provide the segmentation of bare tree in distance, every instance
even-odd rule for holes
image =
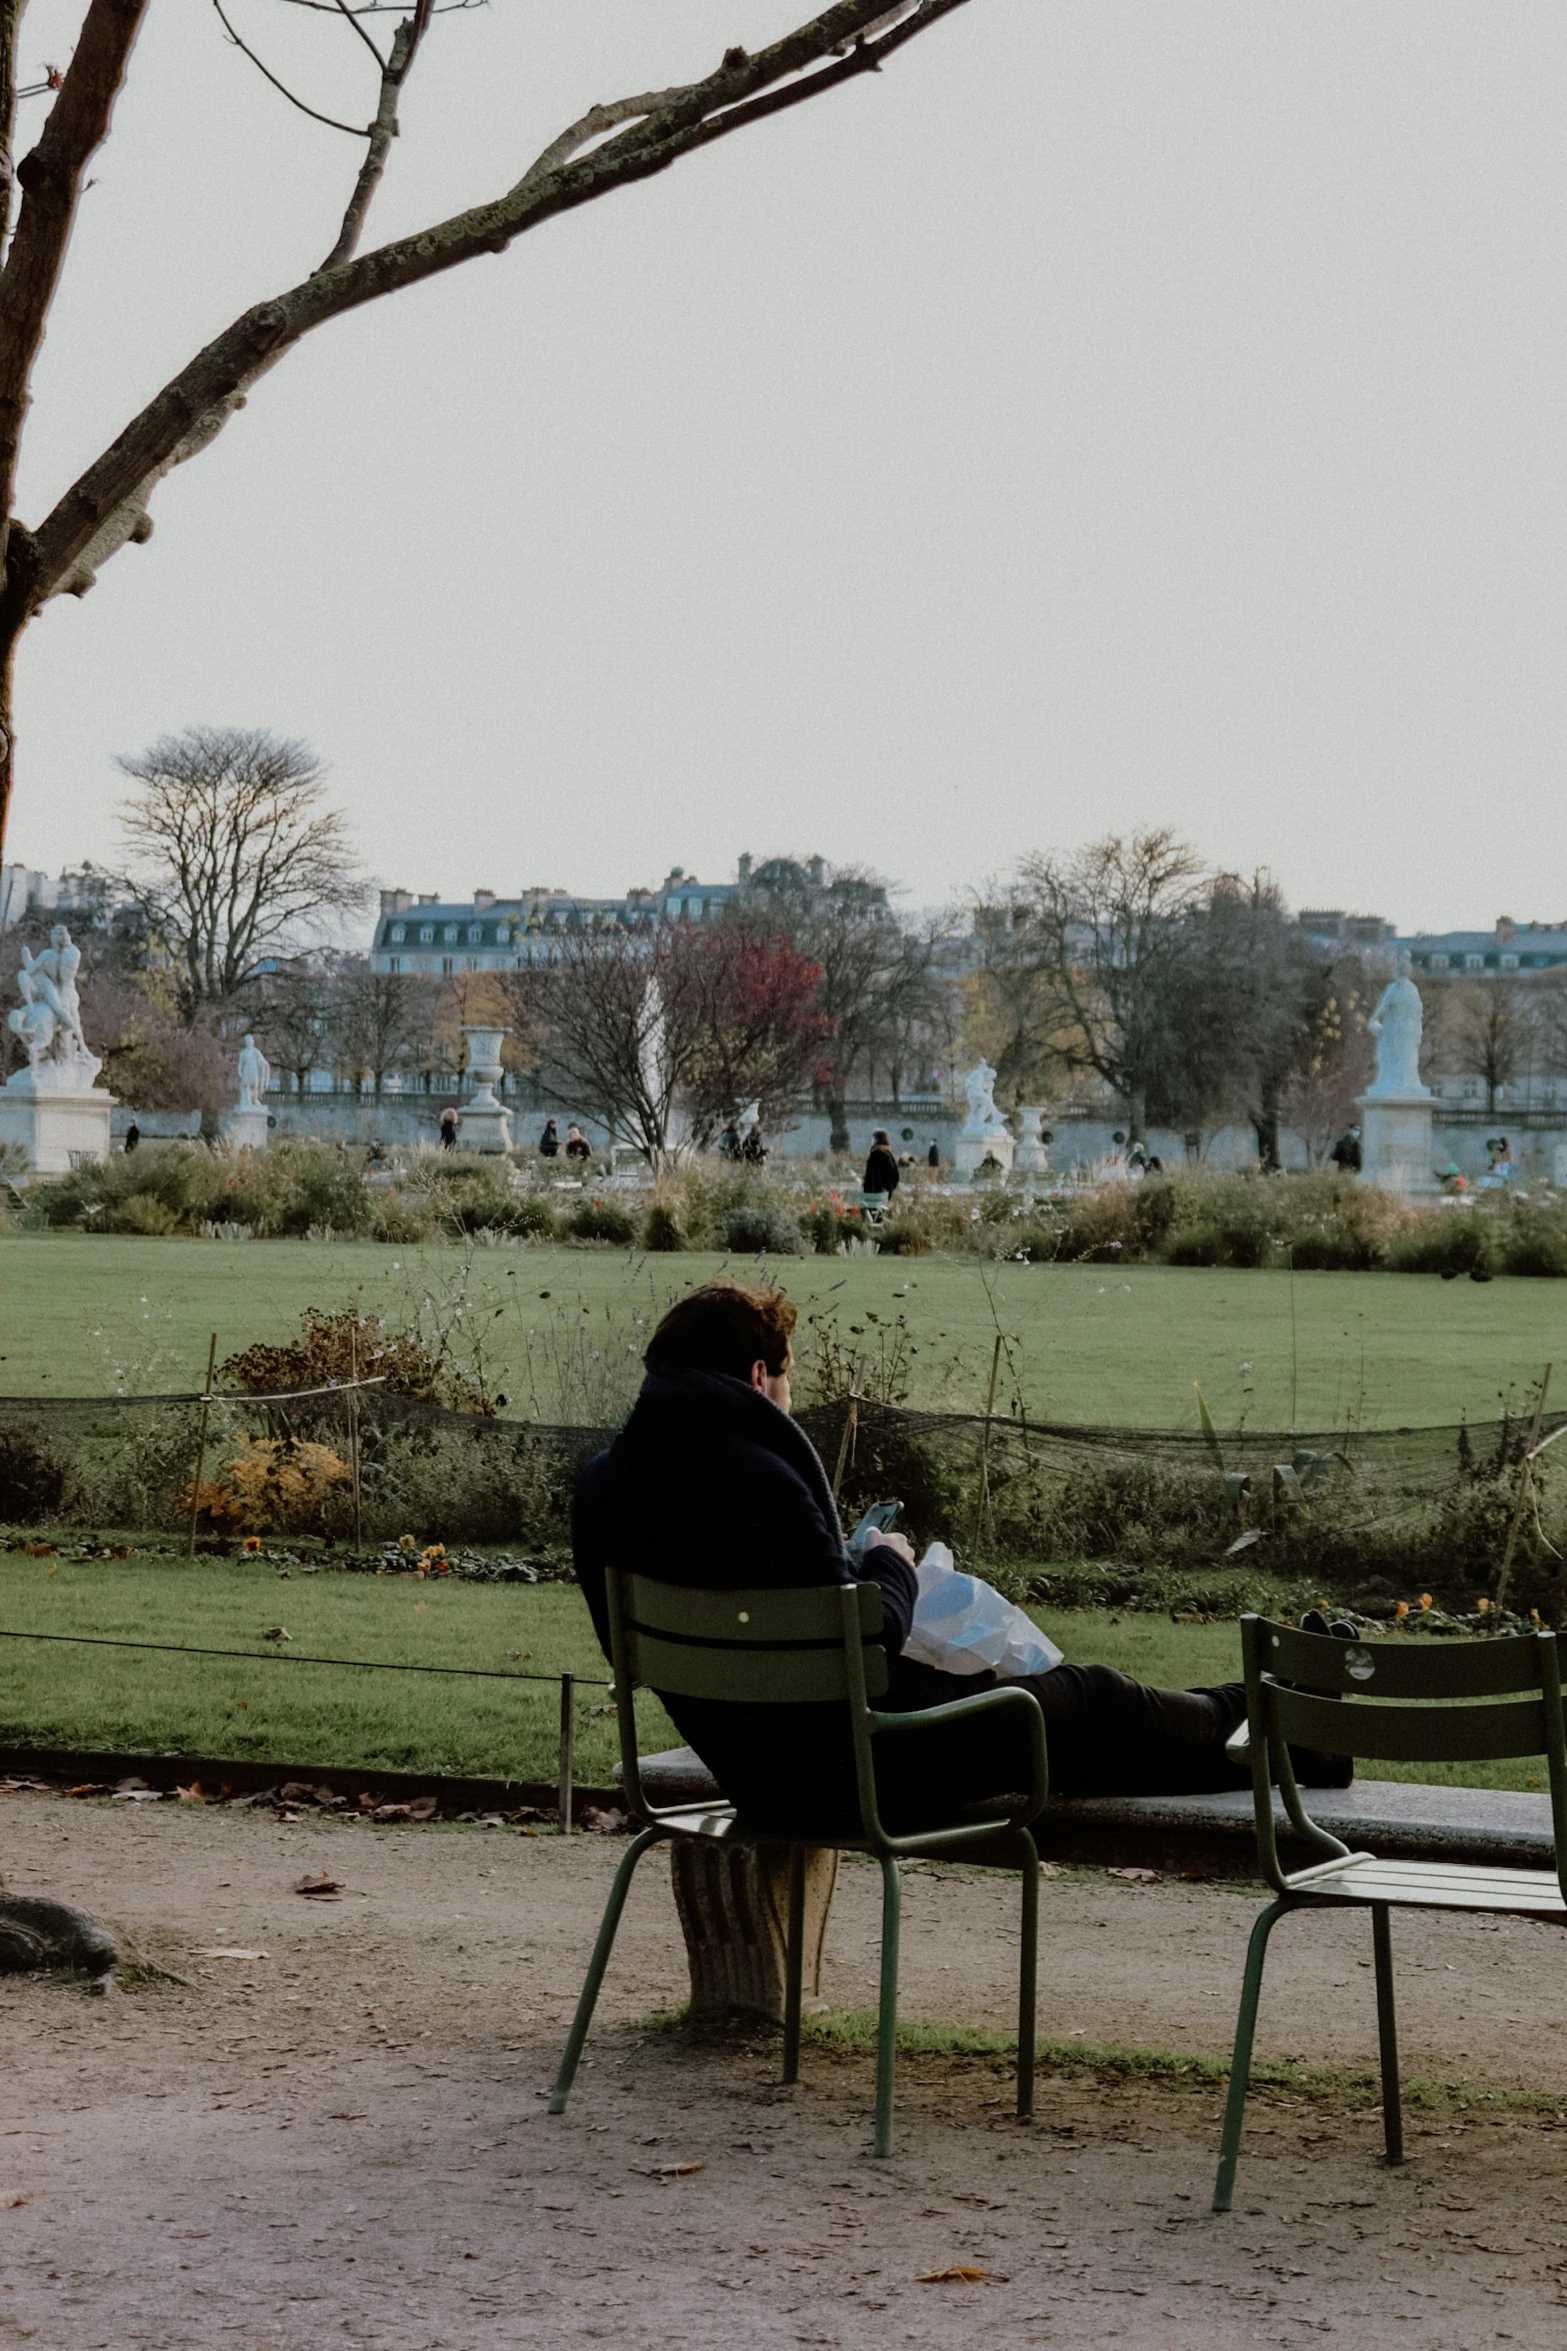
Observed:
[[[1500,976],[1483,980],[1446,982],[1450,1018],[1444,1022],[1444,1055],[1458,1075],[1478,1077],[1486,1088],[1486,1112],[1495,1113],[1500,1092],[1517,1078],[1530,1058],[1533,999],[1527,983]]]
[[[1322,1166],[1332,1143],[1358,1118],[1359,1102],[1373,1076],[1374,1050],[1364,1024],[1383,984],[1368,985],[1368,976],[1357,963],[1343,963],[1332,969],[1327,996],[1309,1019],[1281,1096],[1281,1113],[1303,1140],[1311,1166]]]
[[[924,1001],[930,969],[929,952],[910,957],[909,937],[887,904],[887,885],[867,869],[848,865],[829,868],[824,861],[777,858],[757,866],[739,900],[734,920],[770,925],[820,968],[817,1001],[830,1035],[819,1079],[830,1117],[829,1149],[845,1152],[851,1146],[846,1107],[849,1084],[857,1071],[869,1078],[869,1067],[879,1058],[888,1067],[911,988]]]
[[[542,1069],[551,1089],[602,1118],[616,1137],[641,1152],[655,1169],[708,1142],[747,1100],[758,1099],[764,1125],[781,1117],[810,1076],[823,1048],[827,1028],[816,1003],[818,972],[786,942],[717,923],[711,926],[663,926],[637,935],[620,929],[565,934],[555,960],[528,973],[542,1045]]]
[[[1044,1023],[1060,1038],[1059,1059],[1068,1071],[1092,1073],[1122,1101],[1133,1141],[1144,1135],[1151,1101],[1164,1083],[1170,1066],[1172,995],[1192,951],[1192,916],[1202,905],[1207,877],[1201,858],[1166,827],[1125,836],[1113,835],[1071,854],[1047,853],[1024,860],[1017,883],[1018,953],[1030,963],[1040,982],[1039,1001]]]
[[[269,967],[258,984],[254,1006],[247,1012],[274,1062],[295,1079],[296,1093],[306,1093],[312,1072],[328,1057],[335,1004],[336,974],[332,957],[317,956],[284,959]]]
[[[218,8],[227,33],[289,103],[365,147],[342,212],[323,232],[323,259],[306,278],[251,305],[196,353],[91,461],[43,518],[30,526],[14,513],[15,483],[34,370],[91,159],[107,136],[148,0],[86,0],[70,66],[25,95],[51,99],[37,142],[14,169],[21,0],[0,0],[0,519],[0,855],[16,766],[12,698],[16,647],[25,628],[50,598],[86,593],[105,561],[151,535],[149,502],[163,477],[211,445],[263,377],[313,331],[355,310],[479,257],[504,252],[516,239],[565,213],[667,170],[679,160],[870,72],[966,0],[838,0],[754,53],[732,46],[700,80],[596,103],[554,137],[497,196],[365,252],[359,246],[400,125],[401,97],[441,6],[427,0],[388,10],[337,0],[334,29],[366,49],[376,106],[364,126],[329,117],[284,84]],[[385,49],[364,20],[387,13],[399,19]]]
[[[331,1007],[331,1032],[335,1058],[352,1073],[360,1089],[368,1076],[376,1100],[381,1099],[388,1073],[410,1066],[436,1025],[436,982],[418,975],[352,967],[339,973]]]
[[[117,764],[142,787],[122,805],[121,824],[134,861],[127,880],[154,940],[174,968],[182,1017],[191,1022],[203,1008],[232,1005],[273,957],[312,925],[361,909],[369,893],[354,864],[343,817],[324,805],[324,769],[306,745],[259,730],[193,727]]]

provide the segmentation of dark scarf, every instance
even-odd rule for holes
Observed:
[[[755,1447],[777,1457],[808,1487],[826,1525],[837,1533],[844,1578],[853,1576],[837,1510],[822,1461],[805,1432],[765,1394],[729,1374],[693,1370],[676,1374],[647,1374],[629,1420],[611,1448],[610,1461],[619,1476],[667,1472],[672,1455],[686,1449],[707,1451],[718,1436]]]

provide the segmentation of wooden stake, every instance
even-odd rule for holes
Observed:
[[[1000,1331],[995,1336],[986,1403],[982,1441],[980,1487],[977,1504],[973,1544],[976,1551],[982,1540],[989,1504],[988,1463],[991,1429],[1003,1342]]]
[[[200,1497],[212,1386],[214,1376],[217,1335],[215,1331],[211,1336],[205,1384],[201,1404],[196,1467],[192,1488],[192,1505],[186,1558],[193,1560],[200,1503]]]
[[[572,1834],[573,1781],[574,1773],[574,1679],[568,1672],[561,1676],[558,1777],[558,1799],[561,1834]]]
[[[349,1397],[350,1462],[352,1487],[354,1545],[357,1552],[362,1547],[361,1488],[358,1400],[357,1334],[355,1326],[351,1324],[350,1337],[352,1384]]]
[[[856,1438],[858,1396],[851,1393],[843,1434],[837,1458],[831,1490],[835,1504],[839,1499],[844,1472]]]
[[[1539,1387],[1529,1440],[1519,1466],[1518,1489],[1503,1560],[1497,1582],[1494,1603],[1499,1612],[1504,1607],[1516,1544],[1526,1500],[1532,1484],[1532,1458],[1538,1443],[1552,1367],[1547,1363]]]

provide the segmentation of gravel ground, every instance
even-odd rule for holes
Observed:
[[[902,2064],[897,2154],[883,2165],[868,2158],[869,2064],[808,2048],[801,2085],[782,2090],[768,2037],[695,2045],[634,2020],[683,1996],[683,1963],[663,1862],[645,1863],[570,2114],[547,2121],[543,2096],[619,1842],[359,1824],[19,1793],[0,1798],[0,1863],[12,1891],[55,1892],[111,1922],[141,1958],[182,1976],[96,1997],[49,1978],[0,1981],[0,2345],[33,2340],[50,2351],[172,2351],[362,2343],[419,2351],[610,2341],[634,2351],[720,2345],[959,2346],[996,2340],[1222,2351],[1330,2334],[1343,2345],[1466,2351],[1495,2342],[1556,2349],[1567,2337],[1567,2112],[1413,2109],[1410,2164],[1390,2174],[1376,2162],[1377,2118],[1362,2095],[1271,2095],[1254,2105],[1234,2214],[1207,2213],[1219,2108],[1216,2089],[1049,2073],[1031,2126],[1014,2121],[1006,2072],[991,2060],[923,2057]],[[1222,2050],[1256,1895],[1232,1885],[1139,1885],[1072,1873],[1046,1886],[1041,2023],[1051,2037]],[[1407,2070],[1542,2091],[1561,2084],[1567,1992],[1558,1934],[1525,1924],[1433,1919],[1398,1923]],[[905,2014],[1005,2029],[1013,1885],[1004,1879],[918,1870],[905,1898]],[[1314,1917],[1280,1929],[1264,2012],[1262,2052],[1368,2066],[1376,2050],[1366,1922]],[[834,2007],[874,2001],[875,1879],[853,1859],[842,1868],[823,1983]],[[323,1870],[344,1886],[336,1901],[302,1899],[294,1880]],[[954,2265],[984,2271],[980,2283],[919,2282]]]

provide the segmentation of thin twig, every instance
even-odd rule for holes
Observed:
[[[221,0],[213,0],[213,5],[231,41],[257,68],[263,75],[291,104],[316,121],[356,138],[369,137],[369,126],[355,127],[326,116],[295,95],[265,64],[235,30],[224,10]]]

